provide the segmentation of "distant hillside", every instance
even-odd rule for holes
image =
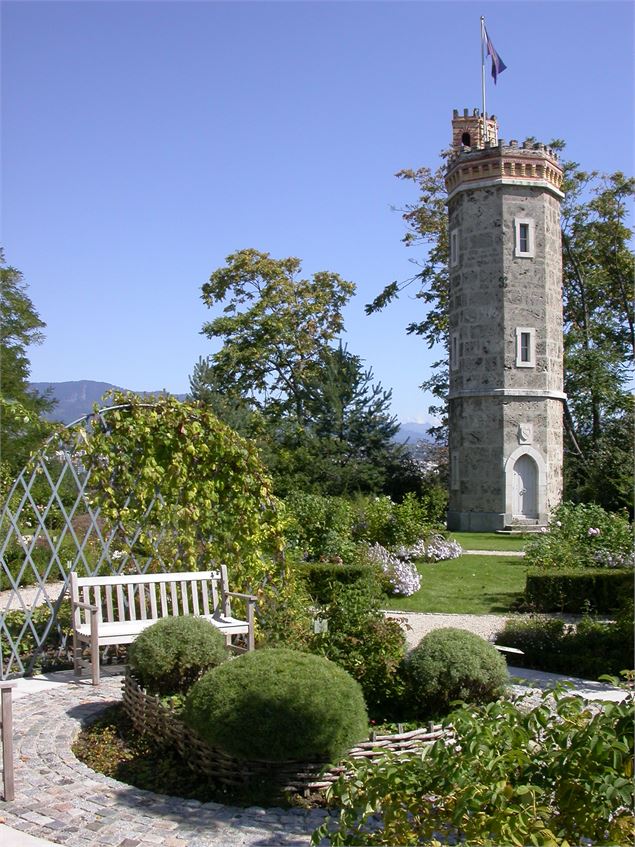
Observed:
[[[57,402],[53,410],[46,416],[48,420],[60,422],[68,424],[92,412],[95,403],[101,406],[108,405],[103,399],[105,394],[111,390],[126,391],[130,390],[109,383],[89,380],[62,382],[36,382],[30,383],[30,387],[43,395],[50,389],[50,394]],[[419,441],[430,442],[427,430],[430,425],[412,422],[400,424],[400,430],[395,436],[394,440],[399,443],[407,443],[412,450]],[[133,392],[144,396],[163,392]],[[187,395],[178,393],[177,399],[184,400]]]
[[[46,415],[47,419],[68,424],[92,412],[94,404],[105,405],[111,405],[103,400],[105,394],[110,390],[129,391],[118,386],[108,383],[89,380],[81,380],[65,382],[38,382],[30,383],[30,387],[43,395],[50,389],[50,396],[57,401],[53,410]],[[157,390],[156,392],[133,392],[143,396],[161,393]],[[175,396],[181,400],[185,399],[185,394]]]
[[[432,422],[428,423],[405,422],[400,424],[400,430],[395,436],[394,440],[401,444],[407,442],[412,446],[422,440],[427,442],[431,441],[428,431],[429,427],[433,425]]]

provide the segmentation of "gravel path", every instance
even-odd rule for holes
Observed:
[[[449,614],[423,613],[405,613],[387,610],[386,614],[400,622],[405,631],[409,650],[413,648],[420,642],[422,637],[432,630],[444,627],[454,627],[468,630],[488,640],[493,640],[496,634],[504,628],[505,621],[513,616]]]

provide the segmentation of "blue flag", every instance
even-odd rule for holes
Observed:
[[[486,29],[484,26],[485,39],[486,41],[487,55],[491,56],[492,62],[491,74],[496,85],[498,73],[499,74],[506,69],[506,66],[496,51],[490,39]]]

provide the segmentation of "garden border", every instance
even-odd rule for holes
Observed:
[[[145,691],[127,670],[122,685],[124,710],[138,732],[144,734],[161,743],[172,743],[195,772],[204,774],[231,788],[239,788],[260,777],[274,778],[282,785],[285,792],[307,794],[324,790],[347,771],[346,760],[364,759],[373,762],[389,752],[399,755],[413,754],[439,739],[448,736],[448,732],[439,724],[430,723],[427,727],[401,733],[381,735],[371,732],[369,740],[350,748],[339,764],[333,765],[327,762],[310,763],[298,761],[277,762],[240,760],[208,745],[181,721],[156,697]]]

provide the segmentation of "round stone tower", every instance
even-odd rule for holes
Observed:
[[[562,276],[560,213],[562,170],[553,151],[541,144],[500,141],[494,116],[484,122],[478,111],[461,115],[455,110],[452,123],[454,150],[447,167],[450,262],[449,341],[450,353],[449,424],[450,479],[448,528],[457,531],[489,531],[543,525],[562,494],[563,388]]]

